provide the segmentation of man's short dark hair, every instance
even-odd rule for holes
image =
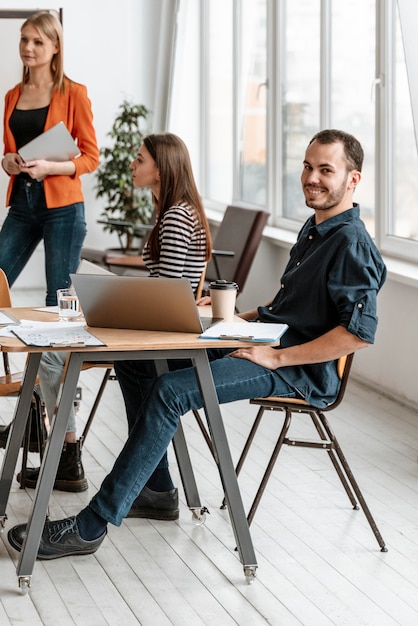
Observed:
[[[343,131],[335,129],[326,129],[320,131],[314,135],[309,144],[310,145],[315,141],[321,144],[330,144],[338,142],[343,144],[345,156],[348,163],[348,170],[350,171],[354,169],[360,171],[361,171],[364,157],[364,151],[359,141],[352,135]]]

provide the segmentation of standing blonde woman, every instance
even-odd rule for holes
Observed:
[[[84,210],[84,199],[80,176],[97,168],[99,156],[91,106],[85,86],[72,81],[63,72],[63,38],[61,23],[52,13],[41,11],[32,15],[22,24],[19,51],[23,66],[22,81],[6,94],[4,113],[4,155],[1,166],[10,177],[6,201],[9,210],[0,233],[0,265],[12,286],[42,239],[45,253],[46,293],[46,305],[56,305],[56,289],[69,287],[71,273],[76,271],[80,261],[81,250],[86,233]],[[80,156],[65,162],[55,162],[39,159],[24,163],[17,152],[22,146],[59,122],[64,123],[78,145]],[[81,474],[79,442],[69,438],[64,453],[64,464],[72,469],[78,467]],[[5,447],[10,427],[0,426],[0,447]]]
[[[45,247],[46,305],[56,305],[56,290],[70,285],[69,275],[77,269],[86,232],[84,213],[84,200],[80,176],[97,168],[99,156],[90,101],[85,86],[72,81],[63,72],[63,36],[60,21],[51,13],[42,10],[27,18],[21,29],[19,51],[23,66],[23,80],[6,94],[4,113],[4,155],[1,166],[10,177],[7,193],[6,203],[10,208],[0,233],[0,267],[5,271],[10,285],[14,283],[42,239]],[[62,120],[77,143],[81,156],[64,162],[55,162],[39,159],[24,163],[17,151],[24,145]]]

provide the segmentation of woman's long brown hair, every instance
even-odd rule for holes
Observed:
[[[188,150],[185,144],[177,135],[171,133],[149,134],[143,141],[144,145],[155,162],[160,174],[160,192],[159,199],[153,198],[156,206],[158,215],[156,224],[149,237],[148,242],[151,258],[156,261],[159,259],[159,228],[165,212],[171,207],[184,203],[191,207],[197,222],[202,228],[206,234],[205,251],[205,260],[209,260],[211,256],[211,236],[209,226],[201,199],[194,179],[191,162]]]

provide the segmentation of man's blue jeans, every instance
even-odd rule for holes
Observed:
[[[201,409],[202,400],[194,367],[184,367],[186,362],[171,362],[171,368],[180,367],[157,378],[152,373],[152,362],[137,362],[138,378],[143,367],[145,384],[139,386],[140,402],[135,421],[130,427],[130,434],[110,473],[105,478],[98,492],[91,500],[89,506],[104,519],[118,527],[130,509],[132,504],[161,460],[176,430],[181,416],[193,409]],[[209,350],[209,355],[213,377],[220,404],[256,397],[266,397],[272,395],[296,397],[298,393],[281,378],[280,370],[273,371],[255,364],[247,360],[227,356],[228,350]],[[130,408],[126,407],[129,419]]]
[[[40,241],[44,240],[46,281],[47,285],[46,305],[52,306],[57,304],[56,293],[57,289],[69,287],[71,281],[69,275],[77,270],[80,260],[81,250],[86,233],[86,225],[84,215],[84,202],[52,209],[46,207],[42,182],[24,178],[17,178],[12,193],[10,209],[0,232],[0,266],[6,274],[11,287],[29,260]]]

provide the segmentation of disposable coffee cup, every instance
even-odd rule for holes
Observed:
[[[226,322],[232,322],[235,314],[235,308],[238,286],[236,283],[224,280],[219,280],[209,283],[209,291],[211,299],[212,313],[213,317],[222,319]]]
[[[60,321],[81,321],[82,317],[82,313],[80,307],[78,298],[73,287],[57,290],[57,294],[58,312]]]

